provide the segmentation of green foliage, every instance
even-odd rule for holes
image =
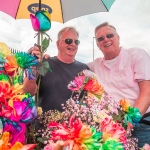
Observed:
[[[37,67],[37,71],[40,75],[45,76],[48,71],[52,72],[51,68],[50,67],[48,62],[46,61],[38,63]]]
[[[118,115],[114,114],[112,114],[114,121],[117,121],[121,123],[125,115],[125,113],[119,109],[118,110]]]
[[[44,144],[44,142],[48,140],[46,137],[38,137],[37,140],[38,141]]]
[[[43,53],[48,47],[50,42],[50,38],[46,38],[46,36],[42,42]]]

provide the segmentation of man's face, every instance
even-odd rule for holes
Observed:
[[[99,28],[95,36],[97,44],[97,45],[99,48],[103,53],[105,57],[105,59],[112,59],[116,57],[119,53],[120,52],[119,43],[119,36],[114,29],[108,26],[103,26],[105,27],[101,27],[100,30]]]
[[[64,31],[61,36],[59,40],[57,41],[58,53],[59,53],[58,55],[63,58],[68,57],[72,58],[73,60],[75,56],[78,49],[78,45],[76,43],[75,45],[75,40],[78,40],[78,36],[77,35],[74,31],[70,30],[66,31]]]

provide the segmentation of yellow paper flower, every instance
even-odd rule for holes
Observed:
[[[5,57],[11,54],[11,52],[7,45],[5,43],[1,42],[0,43],[0,52],[2,52]]]
[[[11,150],[20,150],[24,147],[23,146],[20,142],[16,142],[10,149]]]
[[[128,101],[125,99],[121,99],[120,102],[121,108],[122,106],[123,111],[127,112],[129,107],[130,107],[130,105],[129,101]]]
[[[106,118],[113,118],[111,116],[107,116],[109,115],[104,111],[100,111],[102,112],[97,112],[96,116],[93,116],[94,121],[98,123],[99,121],[100,123]]]
[[[38,115],[40,115],[44,112],[43,111],[41,107],[37,107],[37,111]]]

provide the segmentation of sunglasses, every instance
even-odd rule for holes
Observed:
[[[97,41],[100,42],[104,40],[106,36],[109,40],[109,38],[113,38],[114,36],[114,34],[106,34],[108,35],[97,38]]]
[[[65,43],[69,45],[73,42],[76,43],[74,44],[78,46],[80,43],[80,41],[78,40],[68,39],[63,40],[65,41]]]

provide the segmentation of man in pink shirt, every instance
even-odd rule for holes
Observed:
[[[142,147],[146,143],[150,144],[150,87],[150,57],[143,49],[139,48],[135,48],[125,49],[119,46],[120,38],[114,26],[110,25],[106,22],[101,24],[95,28],[95,37],[97,45],[102,52],[104,56],[103,58],[97,58],[92,62],[88,64],[90,70],[94,72],[97,76],[99,81],[104,87],[106,93],[118,101],[123,98],[125,98],[129,100],[132,106],[138,108],[143,116],[146,117],[140,124],[134,127],[133,136],[139,139],[139,147]]]

